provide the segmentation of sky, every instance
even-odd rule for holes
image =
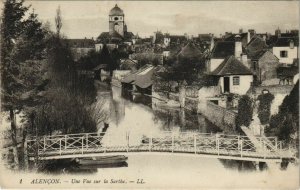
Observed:
[[[57,7],[60,6],[63,20],[62,32],[69,38],[86,38],[97,37],[102,32],[108,32],[108,15],[110,10],[117,3],[120,8],[122,8],[125,14],[125,20],[129,31],[144,37],[152,35],[158,30],[172,34],[183,34],[196,35],[200,33],[213,33],[217,36],[226,32],[237,32],[241,27],[245,31],[252,28],[259,32],[267,32],[274,33],[275,29],[279,27],[282,31],[299,28],[299,1],[184,1],[145,1],[141,2],[135,1],[26,1],[27,5],[31,4],[38,16],[41,21],[45,22],[49,21],[52,29],[55,30],[54,25],[54,19]]]

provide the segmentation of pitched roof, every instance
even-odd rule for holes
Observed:
[[[121,82],[124,83],[128,83],[133,84],[141,88],[146,88],[152,85],[152,77],[154,69],[155,68],[151,65],[146,65],[144,66],[138,70],[131,73],[123,78]]]
[[[122,35],[121,35],[117,32],[113,30],[113,32],[111,33],[109,33],[109,35],[111,38],[122,39],[123,39]]]
[[[229,56],[210,74],[213,75],[219,76],[230,75],[252,75],[252,73],[243,63],[238,60],[233,56]]]
[[[230,34],[230,36],[225,37],[224,41],[233,41],[234,43],[235,39],[235,36],[238,35],[239,35],[241,39],[246,39],[248,34],[249,33],[239,33],[237,34]]]
[[[152,66],[150,66],[143,71],[136,74],[137,75],[136,79],[134,83],[135,85],[141,88],[146,88],[152,85],[152,76],[154,71],[154,67]]]
[[[294,46],[298,46],[299,42],[299,39],[298,38],[288,37],[282,37],[278,38],[274,46],[275,47],[288,47],[290,45],[290,41],[294,41]]]
[[[264,55],[264,53],[268,46],[267,46],[265,41],[261,38],[257,36],[255,37],[253,37],[247,45],[246,47],[247,55],[250,57],[248,58],[254,59],[258,59],[263,53]]]
[[[224,58],[231,55],[234,55],[235,49],[235,42],[231,41],[224,41],[220,42],[217,42],[215,45],[215,46],[212,51],[211,58]]]
[[[131,32],[124,32],[124,38],[127,39],[131,39],[135,37],[135,35]]]
[[[193,43],[189,42],[186,46],[185,45],[177,55],[181,57],[188,57],[188,58],[192,57],[196,57],[201,56],[202,53],[201,52]]]
[[[202,41],[206,41],[210,42],[212,38],[213,38],[211,34],[199,34],[198,37],[199,40]]]

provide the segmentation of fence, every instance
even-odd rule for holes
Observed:
[[[33,158],[37,156],[40,159],[53,159],[54,157],[58,159],[62,157],[67,158],[78,157],[79,155],[100,153],[99,155],[107,153],[113,153],[120,154],[120,152],[126,153],[131,152],[159,152],[182,153],[202,154],[228,157],[228,159],[236,159],[238,158],[246,160],[261,159],[261,160],[270,159],[281,159],[281,155],[278,152],[278,143],[276,138],[268,138],[267,140],[260,138],[259,141],[263,151],[258,151],[252,143],[246,136],[230,135],[219,134],[199,133],[183,132],[176,134],[170,131],[164,131],[160,135],[152,136],[153,135],[143,136],[139,144],[130,144],[130,133],[119,137],[125,141],[120,145],[105,144],[101,143],[103,138],[111,139],[108,134],[102,133],[99,134],[95,133],[71,134],[67,135],[45,136],[41,138],[31,137],[33,138],[26,140],[28,153],[29,157]]]

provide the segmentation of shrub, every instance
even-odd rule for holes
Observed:
[[[270,93],[265,93],[267,94],[262,94],[258,96],[259,103],[258,110],[258,117],[260,120],[261,124],[265,124],[269,123],[270,116],[271,114],[270,110],[271,108],[271,104],[274,98],[274,95]]]
[[[253,113],[253,105],[252,107],[253,102],[251,98],[249,96],[245,95],[243,95],[240,99],[238,105],[238,114],[236,118],[236,125],[237,129],[240,129],[241,125],[242,127],[243,125],[248,127],[250,124],[252,119]]]

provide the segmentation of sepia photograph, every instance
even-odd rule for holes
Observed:
[[[51,0],[2,0],[0,4],[1,15],[0,20],[0,93],[1,97],[0,112],[0,189],[7,189],[176,189],[266,189],[299,190],[299,16],[299,0],[248,1],[244,0],[149,1]]]

